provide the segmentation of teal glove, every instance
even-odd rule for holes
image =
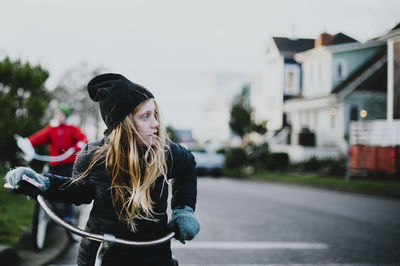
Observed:
[[[49,188],[50,184],[49,178],[41,175],[37,173],[33,170],[29,168],[25,167],[18,167],[18,168],[11,170],[6,174],[5,179],[10,184],[15,188],[24,194],[35,197],[40,193],[45,191]],[[29,178],[27,180],[23,181],[23,174]]]
[[[171,219],[168,225],[169,229],[175,232],[175,238],[181,242],[181,243],[185,244],[185,240],[191,240],[199,233],[200,229],[200,224],[197,218],[193,214],[193,209],[188,206],[179,207],[174,209],[172,213]]]

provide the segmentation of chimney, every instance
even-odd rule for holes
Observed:
[[[333,36],[327,33],[323,33],[316,39],[315,40],[315,47],[323,46],[327,46],[332,44],[332,42]]]

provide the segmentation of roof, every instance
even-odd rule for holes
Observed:
[[[358,42],[358,41],[340,32],[332,36],[332,45],[347,43],[354,42]]]
[[[294,39],[283,37],[272,37],[273,40],[277,48],[281,54],[288,58],[293,58],[293,55],[296,53],[311,49],[314,47],[314,39]]]
[[[315,40],[313,39],[307,39],[303,38],[295,39],[283,37],[274,37],[272,38],[276,45],[278,50],[282,53],[283,52],[297,53],[308,50],[314,48],[315,44]],[[332,45],[353,42],[358,42],[358,41],[340,32],[340,33],[334,35],[332,41]]]
[[[376,38],[380,40],[385,40],[397,38],[400,38],[400,23],[395,26],[395,27],[385,34],[379,37]]]
[[[391,31],[393,31],[399,29],[400,29],[400,23],[396,25]]]
[[[333,54],[342,52],[346,52],[355,50],[366,49],[374,47],[384,46],[385,44],[386,43],[380,40],[372,40],[364,43],[354,42],[344,43],[326,46],[319,46],[315,48],[296,54],[295,57],[296,61],[300,62],[304,62],[308,57],[319,56],[323,53],[328,53]]]
[[[355,90],[370,91],[380,91],[385,92],[387,79],[386,77],[387,73],[386,54],[386,47],[383,47],[376,55],[362,65],[351,75],[344,81],[337,86],[332,90],[332,93],[340,94],[344,97],[350,93]],[[367,71],[373,71],[372,74],[368,75]],[[362,80],[360,80],[360,77],[366,77]]]

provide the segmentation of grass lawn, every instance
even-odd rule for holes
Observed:
[[[0,170],[0,229],[0,244],[9,245],[15,247],[17,243],[22,232],[28,228],[31,224],[34,207],[34,200],[28,200],[26,195],[14,194],[8,191],[3,188],[4,182],[5,170]]]
[[[357,180],[353,179],[347,182],[344,177],[331,177],[312,174],[283,173],[272,172],[260,172],[246,176],[251,179],[264,180],[274,182],[280,182],[304,185],[341,190],[362,193],[386,197],[400,198],[400,182],[368,180]]]

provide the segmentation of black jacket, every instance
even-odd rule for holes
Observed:
[[[167,212],[168,185],[160,176],[156,181],[151,193],[151,197],[154,203],[153,209],[156,213],[157,221],[137,220],[137,233],[130,231],[127,225],[119,220],[113,207],[110,189],[110,179],[105,170],[104,164],[98,164],[93,167],[89,175],[69,186],[64,185],[71,179],[49,174],[50,180],[50,189],[44,194],[47,199],[57,202],[73,203],[77,205],[86,203],[87,204],[94,200],[92,209],[86,227],[88,232],[103,234],[111,234],[119,238],[134,240],[153,240],[167,234]],[[186,205],[195,209],[197,189],[197,178],[195,170],[195,161],[193,156],[189,151],[177,144],[170,142],[170,149],[167,153],[168,179],[173,178],[171,207]],[[170,265],[171,259],[170,241],[155,247],[139,247],[113,246],[108,250],[103,259],[103,265],[138,265],[142,266],[151,265],[157,266]],[[73,178],[77,177],[87,169],[91,158],[96,150],[104,144],[104,139],[87,144],[77,157],[74,168]],[[93,265],[99,242],[82,238],[77,261],[78,265]]]

